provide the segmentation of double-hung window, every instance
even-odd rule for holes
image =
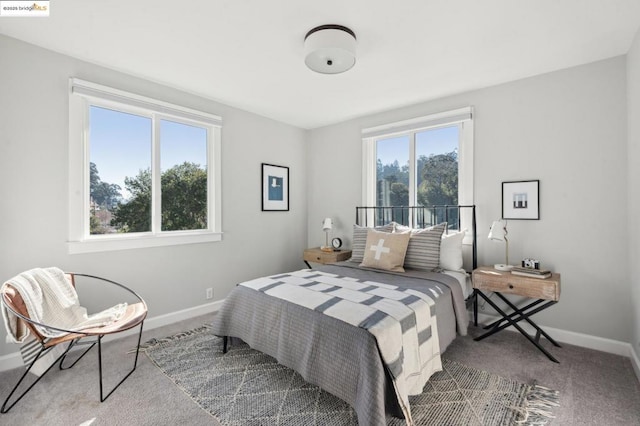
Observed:
[[[221,118],[210,114],[73,78],[70,82],[70,112],[69,251],[73,253],[214,241],[221,240],[220,169],[220,138]]]
[[[473,132],[472,107],[459,109],[379,126],[363,130],[363,203],[367,206],[387,207],[428,206],[452,206],[473,204]],[[390,215],[405,214],[406,222],[413,226],[425,226],[448,219],[451,223],[458,222],[457,210],[440,208],[433,211],[433,218],[416,218],[411,209],[395,209],[386,210]]]

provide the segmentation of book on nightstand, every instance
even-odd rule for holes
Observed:
[[[549,278],[552,274],[550,270],[544,270],[529,268],[514,267],[511,271],[512,274],[522,276],[535,278],[542,279]]]

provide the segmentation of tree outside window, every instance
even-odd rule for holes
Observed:
[[[153,118],[146,117],[91,105],[90,110],[90,235],[142,232],[150,232],[153,228],[152,210],[154,191],[151,155],[153,143],[152,132]],[[207,128],[161,119],[159,128],[158,143],[161,158],[159,195],[161,194],[160,231],[178,231],[208,229],[208,207]]]
[[[410,199],[414,199],[416,205],[426,206],[445,205],[458,206],[459,166],[458,157],[459,137],[459,129],[456,125],[408,133],[397,137],[376,140],[377,163],[376,172],[376,200],[378,206],[407,206],[411,204]],[[438,209],[432,221],[440,223],[446,218],[454,224],[458,217],[450,217],[449,213],[458,214]],[[410,173],[414,173],[415,177],[411,180]],[[410,168],[412,162],[416,167]],[[415,182],[412,187],[410,182]]]

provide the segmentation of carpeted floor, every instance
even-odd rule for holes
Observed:
[[[206,326],[160,340],[153,340],[144,346],[150,359],[197,403],[212,414],[225,426],[260,425],[333,425],[358,426],[357,416],[348,404],[319,388],[308,383],[296,372],[277,363],[275,359],[252,349],[246,344],[233,345],[226,354],[222,354],[223,340],[212,335]],[[410,398],[413,419],[417,425],[506,425],[519,423],[524,426],[545,424],[557,405],[557,393],[541,387],[521,383],[468,367],[443,358],[443,371],[434,374],[426,385],[424,393]],[[407,425],[403,419],[390,419],[389,426]]]
[[[445,358],[464,365],[489,372],[523,383],[535,380],[542,385],[560,391],[560,406],[553,412],[556,416],[550,425],[640,425],[640,383],[635,376],[629,358],[567,345],[562,348],[546,347],[560,360],[560,364],[552,363],[520,334],[506,331],[479,342],[472,341],[473,336],[479,334],[482,330],[471,327],[469,336],[457,338],[445,353]],[[9,414],[0,414],[0,424],[37,426],[44,425],[81,425],[91,421],[93,425],[220,425],[209,413],[201,408],[144,355],[140,357],[138,368],[126,382],[104,403],[99,403],[97,353],[88,355],[71,370],[65,371],[52,370]],[[105,344],[105,376],[110,387],[120,372],[129,367],[131,356],[128,351],[135,343],[135,337],[131,336]],[[144,332],[142,341],[159,338],[195,328],[210,321],[214,316],[206,315]],[[18,369],[0,373],[0,399],[4,399],[22,372]]]

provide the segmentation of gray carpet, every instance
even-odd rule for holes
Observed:
[[[308,383],[296,372],[277,363],[275,359],[252,349],[246,344],[233,345],[226,354],[222,354],[222,339],[212,335],[206,326],[188,332],[149,342],[144,347],[150,359],[198,404],[211,413],[225,426],[257,425],[290,426],[325,425],[357,426],[356,414],[348,404],[319,388]],[[558,400],[557,393],[540,387],[523,384],[443,359],[443,370],[433,375],[421,395],[411,397],[412,415],[416,425],[509,425],[517,423],[524,425],[543,425],[548,421]],[[389,418],[389,425],[398,426],[407,425],[403,419]]]
[[[473,336],[483,332],[480,328],[470,327],[470,336],[458,337],[445,353],[447,359],[527,384],[536,378],[540,384],[560,391],[560,406],[553,412],[556,417],[549,425],[590,425],[640,425],[640,383],[634,373],[629,358],[569,345],[558,348],[542,343],[560,360],[560,364],[552,363],[517,332],[505,331],[479,342],[473,341]],[[201,408],[144,355],[140,357],[138,368],[116,392],[103,403],[99,403],[97,377],[97,354],[88,355],[71,370],[65,371],[52,370],[9,414],[0,414],[0,425],[56,426],[61,425],[77,426],[94,419],[92,426],[115,425],[219,425],[212,415]],[[136,337],[131,336],[105,344],[105,376],[107,381],[116,379],[119,372],[124,372],[132,359],[128,351],[135,343]],[[192,329],[212,321],[214,314],[209,314],[143,332],[143,341],[161,337]],[[21,369],[0,372],[0,399],[4,399],[21,373]]]

